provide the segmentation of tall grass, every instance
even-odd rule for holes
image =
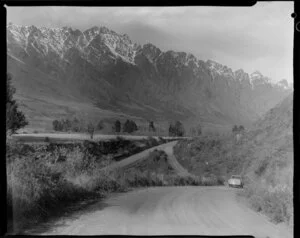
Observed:
[[[91,196],[96,196],[103,195],[108,192],[117,190],[121,191],[125,189],[117,183],[115,179],[104,172],[99,172],[101,168],[111,163],[110,157],[104,156],[98,157],[89,153],[78,146],[72,146],[69,148],[53,146],[32,146],[16,144],[7,144],[7,189],[8,215],[14,222],[15,226],[12,230],[17,230],[27,223],[26,221],[39,220],[50,215],[53,210],[58,210],[65,205]]]
[[[273,187],[267,187],[261,184],[251,184],[246,187],[243,195],[249,198],[250,203],[255,210],[263,213],[269,216],[272,221],[276,223],[284,222],[290,226],[294,225],[293,224],[293,193],[288,187],[280,185]]]

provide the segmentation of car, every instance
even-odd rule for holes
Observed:
[[[228,183],[229,187],[234,187],[243,188],[243,184],[242,177],[239,175],[232,175],[230,179],[229,178]]]

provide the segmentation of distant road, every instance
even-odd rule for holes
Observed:
[[[124,167],[129,166],[137,162],[147,158],[152,151],[157,150],[162,150],[166,152],[168,156],[168,162],[177,173],[178,174],[182,176],[189,176],[194,177],[194,175],[190,174],[187,170],[180,165],[176,159],[173,153],[173,148],[177,143],[179,141],[173,141],[168,143],[167,143],[147,149],[139,153],[133,155],[127,158],[106,167],[102,169],[105,170],[110,170]]]
[[[32,133],[30,134],[17,134],[13,135],[13,138],[15,138],[19,141],[28,142],[42,142],[48,137],[51,141],[51,139],[57,141],[74,141],[91,140],[89,135],[84,133],[52,133]],[[130,135],[111,135],[95,134],[92,141],[107,140],[115,139],[119,136],[129,140],[135,140],[146,139],[150,136]],[[190,139],[193,137],[170,137],[166,136],[161,138],[168,139]],[[158,138],[158,136],[153,136],[153,138]]]
[[[236,191],[239,190],[225,187],[215,187],[188,186],[184,187],[155,187],[137,190],[128,193],[118,194],[113,194],[104,201],[100,201],[79,212],[73,214],[59,220],[41,229],[37,228],[37,232],[31,231],[31,234],[52,235],[220,235],[252,235],[256,238],[292,238],[292,232],[282,225],[276,225],[272,223],[264,216],[255,212],[249,208],[242,202],[237,200]]]

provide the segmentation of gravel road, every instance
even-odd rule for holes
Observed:
[[[51,227],[49,231],[42,233],[44,235],[97,235],[101,234],[130,235],[174,235],[178,234],[185,235],[252,235],[257,238],[271,238],[292,237],[292,234],[286,227],[273,224],[264,216],[253,211],[244,203],[238,200],[236,194],[237,189],[232,189],[225,187],[207,187],[188,186],[184,187],[156,187],[137,190],[123,194],[116,194],[112,195],[105,200],[90,206],[86,211],[61,220]]]

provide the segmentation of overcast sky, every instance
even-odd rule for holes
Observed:
[[[21,25],[31,25],[53,27],[68,26],[82,30],[95,26],[105,26],[119,33],[128,34],[134,43],[144,44],[150,42],[164,51],[168,50],[183,51],[194,54],[198,59],[206,60],[211,59],[228,66],[234,70],[241,68],[248,73],[258,70],[276,82],[284,78],[293,83],[293,19],[291,15],[294,9],[293,2],[261,2],[252,7],[7,7],[7,15],[8,21]]]

